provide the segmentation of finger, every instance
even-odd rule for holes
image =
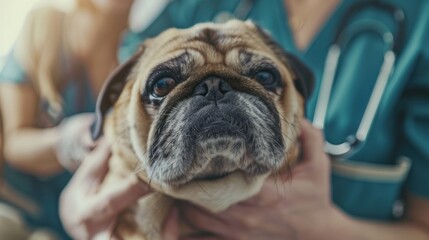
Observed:
[[[93,113],[82,113],[71,117],[71,121],[73,121],[74,125],[78,126],[77,127],[76,129],[78,133],[89,132],[90,132],[90,127],[93,122],[94,122],[95,118],[95,114]]]
[[[246,213],[250,208],[263,207],[269,207],[279,203],[287,199],[288,195],[290,191],[288,187],[286,182],[282,179],[276,180],[270,178],[265,181],[261,190],[258,194],[229,208],[227,212],[232,214],[235,208],[247,208],[247,210],[243,209]]]
[[[302,147],[302,158],[303,162],[309,161],[320,158],[320,153],[324,153],[324,140],[323,135],[321,131],[315,128],[306,120],[302,120],[300,121],[301,127],[301,138],[300,136]]]
[[[207,231],[215,234],[222,235],[227,231],[228,227],[225,220],[224,222],[222,219],[216,217],[216,215],[209,212],[193,205],[184,203],[180,206],[184,206],[181,209],[184,217],[191,226],[199,230]]]
[[[95,119],[95,114],[93,113],[82,113],[78,115],[75,116],[79,118],[79,120],[82,124],[82,126],[87,127],[89,127]]]
[[[87,123],[85,127],[85,130],[84,135],[82,139],[84,146],[88,148],[91,152],[97,145],[99,141],[100,142],[103,138],[96,140],[93,139],[91,133],[91,127],[92,125],[95,121],[95,116],[96,115],[92,114],[87,117]]]
[[[171,210],[164,223],[162,237],[163,240],[177,240],[179,237],[179,232],[178,213],[178,209],[175,207],[174,206]]]
[[[115,229],[117,225],[117,219],[111,221],[103,223],[99,222],[95,222],[94,225],[98,228],[96,229],[91,229],[88,225],[86,226],[87,230],[87,232],[91,233],[92,236],[89,238],[92,240],[123,240],[115,233]]]
[[[83,182],[92,181],[95,179],[101,181],[105,176],[108,170],[108,160],[110,159],[111,153],[110,149],[110,145],[107,140],[103,139],[98,143],[98,146],[90,153],[89,153],[76,172],[73,179],[78,179],[75,181],[81,181]]]
[[[90,151],[94,149],[96,146],[96,144],[92,138],[91,133],[88,128],[88,130],[83,133],[82,142],[83,146],[88,150]]]
[[[93,206],[87,206],[93,208],[89,212],[94,215],[95,218],[102,219],[106,219],[115,216],[131,205],[135,203],[138,199],[150,192],[149,188],[147,184],[139,180],[136,176],[134,176],[118,181],[117,184],[108,187],[98,194],[96,200],[93,204]]]
[[[120,238],[114,235],[111,232],[105,231],[97,233],[89,239],[93,240],[121,240]]]

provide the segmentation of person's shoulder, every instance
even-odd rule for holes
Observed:
[[[31,33],[35,34],[41,37],[46,35],[55,30],[61,27],[62,20],[65,15],[69,10],[64,6],[49,0],[43,0],[33,5],[31,9],[26,16],[23,27],[20,33],[25,35]]]
[[[27,19],[36,20],[53,20],[70,12],[74,8],[76,4],[75,1],[70,0],[58,1],[46,0],[45,0],[35,3],[29,12],[27,16]]]
[[[63,17],[71,7],[67,7],[67,2],[72,0],[65,0],[61,4],[52,0],[43,0],[35,3],[27,14],[22,28],[18,36],[14,45],[9,54],[6,58],[3,66],[0,70],[0,82],[15,83],[27,83],[30,73],[37,64],[36,63],[42,54],[40,50],[49,47],[57,46],[57,41],[59,41],[62,27],[62,21]]]
[[[39,47],[44,46],[48,43],[51,43],[55,36],[56,40],[60,39],[59,35],[62,33],[64,25],[63,24],[65,15],[69,14],[75,7],[75,0],[54,1],[52,0],[42,0],[44,1],[37,2],[31,9],[27,15],[22,29],[17,41],[17,45],[20,46],[19,41],[32,42],[33,47]]]

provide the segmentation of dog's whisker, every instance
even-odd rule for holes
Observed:
[[[141,172],[145,171],[145,169],[141,164],[137,164],[135,167],[134,172],[132,173],[137,174]]]
[[[276,188],[277,195],[280,201],[281,196],[279,191],[278,180],[278,172],[274,172],[273,176],[274,180],[274,181]]]
[[[152,187],[152,176],[149,177],[148,185],[148,189],[151,189]],[[161,186],[162,188],[162,184],[161,182]]]
[[[144,165],[142,161],[146,159],[147,159],[147,151],[144,151],[142,152],[138,154],[137,153],[137,157],[138,161],[135,163],[134,170],[137,174],[138,173],[145,170]]]
[[[282,120],[290,126],[291,126],[295,128],[299,127],[298,121],[297,120],[297,116],[295,115],[293,120],[289,120],[287,117],[282,114],[283,113],[278,112],[279,115]]]

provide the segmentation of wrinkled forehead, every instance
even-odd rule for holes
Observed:
[[[167,54],[182,50],[191,50],[196,51],[205,56],[207,60],[216,61],[220,61],[230,52],[238,50],[245,50],[262,51],[267,52],[268,48],[260,37],[257,29],[252,22],[231,21],[223,24],[206,23],[198,24],[188,29],[170,29],[164,32],[157,37],[148,42],[148,54],[152,55],[153,57],[167,55]],[[162,57],[157,57],[158,59],[162,59]]]

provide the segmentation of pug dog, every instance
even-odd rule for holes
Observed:
[[[182,200],[188,201],[214,212],[223,211],[233,204],[251,197],[259,192],[265,179],[270,175],[288,170],[298,157],[299,149],[297,138],[299,134],[298,119],[304,116],[305,99],[309,96],[312,83],[312,75],[309,69],[294,56],[286,52],[270,38],[268,34],[253,23],[234,20],[223,24],[203,23],[187,29],[169,29],[154,38],[145,41],[134,56],[112,73],[101,92],[97,103],[96,120],[93,130],[93,139],[98,138],[103,131],[113,143],[109,172],[102,187],[106,187],[129,174],[136,174],[152,188],[153,192],[142,198],[121,215],[115,230],[116,237],[123,239],[159,239],[163,222],[175,201]]]

